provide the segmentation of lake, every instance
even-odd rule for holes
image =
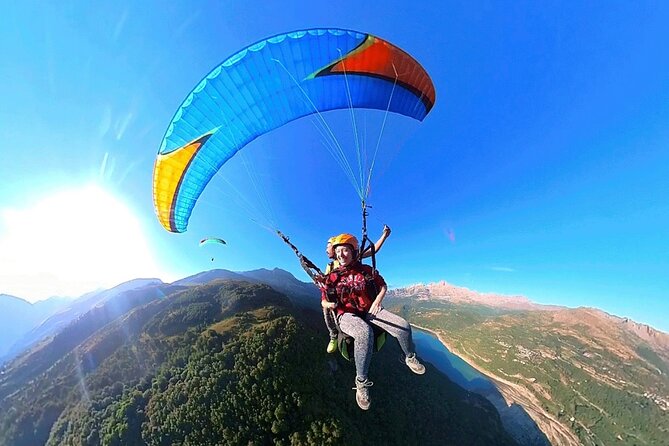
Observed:
[[[438,370],[445,374],[455,383],[467,390],[482,393],[496,389],[495,385],[486,377],[459,357],[451,352],[440,342],[436,336],[431,333],[413,327],[413,338],[418,356],[425,361],[430,363],[435,366]]]

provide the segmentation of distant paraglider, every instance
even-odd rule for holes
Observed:
[[[211,237],[210,237],[200,240],[199,245],[201,247],[207,244],[221,244],[225,245],[226,243],[223,239]]]
[[[223,245],[228,244],[222,239],[213,237],[210,237],[200,240],[199,245],[201,247],[211,244],[219,244]],[[212,262],[216,259],[213,257],[210,258]]]

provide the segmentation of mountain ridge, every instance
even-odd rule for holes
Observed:
[[[531,311],[558,311],[571,310],[579,308],[588,309],[599,312],[602,317],[613,318],[626,327],[627,330],[648,341],[653,341],[669,349],[669,334],[648,324],[635,321],[628,317],[614,315],[595,307],[579,307],[575,308],[557,305],[535,303],[525,296],[519,295],[505,295],[497,293],[484,293],[451,284],[443,280],[426,284],[420,283],[389,289],[387,296],[401,298],[410,296],[418,300],[427,300],[432,299],[455,303],[481,305],[488,307],[506,310]]]
[[[566,308],[561,306],[538,304],[533,302],[526,297],[518,295],[514,296],[510,296],[496,293],[481,293],[467,288],[454,285],[442,280],[442,281],[425,284],[419,283],[403,287],[394,288],[388,291],[390,294],[397,297],[408,296],[414,296],[419,299],[433,299],[444,300],[456,303],[464,303],[477,304],[495,308],[499,308],[509,310],[545,310],[547,311]]]
[[[495,379],[508,401],[521,403],[545,433],[564,439],[581,429],[591,429],[590,425],[574,413],[574,422],[565,421],[560,408],[568,414],[576,409],[558,405],[561,397],[577,391],[577,381],[565,378],[549,364],[565,362],[570,374],[585,374],[614,393],[628,388],[629,373],[616,370],[617,364],[633,363],[652,386],[640,386],[638,404],[651,404],[669,411],[669,400],[661,383],[650,375],[669,373],[669,336],[645,324],[635,322],[628,318],[611,315],[599,309],[586,307],[571,308],[536,304],[522,296],[507,296],[491,293],[481,293],[442,282],[391,289],[385,302],[389,306],[401,304],[397,309],[411,322],[434,330],[449,348]],[[173,287],[169,294],[197,289],[204,284],[216,284],[228,281],[262,283],[275,289],[280,288],[290,303],[311,311],[319,308],[319,291],[313,284],[296,279],[292,274],[278,268],[262,269],[245,272],[234,272],[226,270],[212,270],[199,273],[162,286]],[[82,353],[90,365],[103,359],[110,345],[99,348],[87,330],[112,322],[122,311],[115,313],[115,305],[125,301],[121,293],[108,293],[106,301],[95,293],[85,295],[87,303],[98,302],[88,310],[97,314],[96,324],[72,325],[67,333],[79,333],[89,339]],[[542,398],[550,391],[546,379],[566,380],[571,383],[553,403]],[[49,343],[42,345],[42,361],[48,361],[63,354],[45,348]],[[533,374],[516,370],[511,359],[536,368]],[[490,339],[491,347],[477,344],[476,339],[492,333],[500,334]],[[34,376],[43,369],[18,368],[20,376]],[[136,301],[141,304],[154,305],[160,293]],[[489,363],[503,361],[506,357],[507,362],[501,362],[504,371],[487,368]],[[69,346],[61,335],[58,346],[65,352]],[[434,316],[446,322],[435,326],[429,322]],[[312,322],[322,329],[320,316]],[[462,333],[471,333],[456,343]],[[121,316],[128,323],[132,323],[132,318]],[[25,363],[32,359],[28,356],[20,360]],[[203,307],[194,314],[208,311]],[[568,398],[579,398],[577,392]],[[573,438],[564,444],[574,444]]]
[[[428,364],[428,374],[418,377],[396,362],[400,347],[391,343],[375,356],[372,377],[382,377],[373,387],[373,408],[384,416],[362,417],[350,388],[354,378],[354,366],[337,355],[326,355],[320,342],[326,334],[319,311],[301,310],[286,296],[266,285],[232,280],[216,280],[205,285],[189,287],[173,286],[176,290],[154,300],[148,295],[143,303],[107,323],[99,323],[100,309],[94,308],[77,322],[82,328],[100,326],[92,334],[77,329],[61,335],[63,350],[52,358],[32,357],[28,372],[11,366],[0,378],[0,444],[23,446],[41,444],[165,444],[165,437],[173,444],[371,444],[433,444],[510,445],[516,444],[503,429],[495,409],[482,398],[460,389]]]
[[[33,326],[41,323],[52,314],[58,311],[70,301],[65,298],[54,297],[33,303],[16,296],[5,294],[0,294],[0,328],[0,358],[9,352],[15,340],[28,333]]]
[[[17,296],[0,295],[0,320],[6,314],[4,351],[0,350],[0,359],[12,357],[28,346],[64,327],[78,315],[83,313],[97,304],[127,288],[134,288],[146,285],[163,283],[159,278],[139,278],[124,282],[112,288],[89,292],[73,300],[64,301],[62,306],[50,314],[46,314],[40,323],[23,332],[11,330],[14,321],[20,321],[25,326],[36,322],[23,322],[26,316],[19,316],[11,310],[4,311],[1,304],[4,296],[19,304],[24,303],[27,312],[31,305],[40,306],[42,301],[32,304]],[[482,293],[443,281],[424,284],[420,283],[388,289],[388,298],[411,296],[416,299],[443,301],[458,304],[481,305],[492,309],[508,311],[562,311],[570,308],[562,306],[538,304],[523,296],[511,296],[494,293]],[[302,282],[289,272],[278,268],[269,269],[261,268],[256,270],[235,272],[223,269],[214,269],[197,273],[172,282],[172,285],[194,286],[216,279],[233,279],[264,283],[277,288],[292,298],[294,302],[306,307],[318,308],[320,292],[311,282]],[[628,331],[645,340],[658,349],[669,352],[669,335],[647,324],[635,321],[628,317],[612,315],[594,307],[603,317],[612,318]],[[19,340],[19,335],[26,339]]]

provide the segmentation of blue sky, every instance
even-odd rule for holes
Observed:
[[[292,123],[251,143],[223,169],[202,195],[185,234],[166,233],[155,218],[151,196],[153,162],[169,120],[188,93],[211,69],[237,50],[273,34],[313,27],[339,27],[373,33],[409,51],[430,73],[437,90],[437,105],[423,123],[393,116],[386,127],[372,183],[370,232],[376,238],[385,222],[394,229],[378,260],[380,270],[392,286],[441,280],[480,291],[524,295],[537,302],[575,306],[592,306],[669,331],[669,87],[668,4],[661,2],[578,2],[382,2],[129,2],[27,2],[4,5],[0,41],[0,98],[0,269],[0,291],[33,300],[56,294],[74,294],[140,276],[158,276],[167,281],[213,267],[235,270],[281,267],[306,280],[293,255],[275,236],[254,222],[235,196],[272,207],[263,215],[289,235],[311,259],[324,265],[323,242],[334,233],[360,231],[359,204],[355,192],[325,149],[309,118]],[[345,141],[351,130],[345,117],[333,113],[331,119]],[[199,248],[197,241],[206,236],[223,237],[229,245]],[[243,162],[253,167],[254,178],[247,174]]]

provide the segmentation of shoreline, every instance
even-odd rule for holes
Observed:
[[[493,374],[487,370],[480,367],[476,362],[466,355],[462,354],[445,340],[439,332],[416,324],[410,323],[413,327],[431,334],[451,353],[455,355],[483,376],[491,381],[501,396],[507,409],[516,404],[520,405],[534,422],[539,429],[548,439],[551,444],[568,445],[579,445],[580,441],[573,432],[544,410],[534,394],[531,390],[520,384],[510,382]],[[479,394],[496,406],[496,402],[488,395],[479,392]]]
[[[533,397],[535,396],[523,386],[509,381],[496,375],[489,371],[481,367],[473,360],[448,344],[438,332],[415,324],[411,324],[419,329],[430,333],[436,337],[442,345],[448,349],[451,353],[455,355],[477,371],[479,373],[491,381],[502,395],[507,405],[518,404],[517,400],[502,390],[507,390],[509,394],[513,392],[509,390],[520,391],[527,391]],[[533,404],[539,404],[539,401],[534,401]]]
[[[455,355],[462,360],[479,373],[484,376],[490,380],[497,385],[498,380],[496,375],[490,376],[488,371],[480,368],[480,366],[468,357],[462,354],[445,340],[440,333],[428,328],[412,323],[411,324],[412,326],[429,333],[436,337],[441,344],[450,352]]]

